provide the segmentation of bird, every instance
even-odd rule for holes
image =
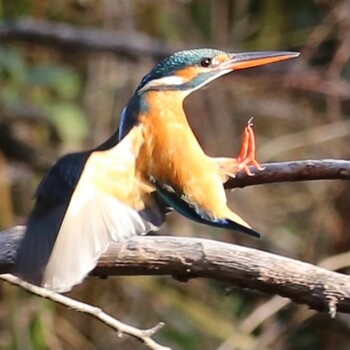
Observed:
[[[241,150],[237,158],[209,157],[202,149],[188,122],[183,107],[183,101],[189,94],[221,76],[236,70],[264,65],[297,57],[299,53],[285,51],[230,53],[215,49],[206,48],[179,51],[161,60],[142,80],[122,112],[117,129],[107,141],[92,149],[63,156],[46,174],[36,190],[34,207],[28,219],[26,231],[20,244],[13,273],[27,281],[61,293],[70,291],[75,285],[80,284],[96,265],[99,258],[113,241],[119,241],[158,230],[165,220],[166,212],[174,210],[190,219],[207,225],[224,228],[258,237],[259,233],[255,231],[239,216],[228,207],[223,183],[241,170],[250,174],[248,164],[262,169],[255,157],[255,137],[251,121],[245,128]]]

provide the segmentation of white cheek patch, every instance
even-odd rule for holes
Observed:
[[[180,85],[185,83],[184,79],[182,77],[173,75],[175,76],[170,76],[161,78],[154,81],[156,83],[160,85]]]
[[[164,77],[154,80],[152,80],[145,85],[140,91],[141,92],[143,92],[150,89],[154,87],[165,86],[181,85],[185,83],[184,79],[181,77],[173,75],[174,76],[168,76]]]
[[[150,89],[161,86],[178,86],[183,85],[189,82],[190,81],[183,79],[185,78],[178,76],[174,75],[172,76],[168,76],[164,77],[154,80],[152,80],[145,85],[140,91],[141,93]],[[226,69],[224,70],[218,70],[217,73],[212,76],[206,80],[201,84],[198,85],[191,89],[186,90],[186,95],[198,89],[219,77],[228,73],[232,71],[232,69]]]

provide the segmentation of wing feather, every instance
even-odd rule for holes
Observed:
[[[63,157],[53,166],[40,183],[35,193],[36,201],[35,205],[28,219],[26,232],[22,241],[16,258],[15,273],[27,281],[37,284],[41,282],[44,270],[53,248],[66,211],[68,207],[75,188],[90,152],[82,152],[67,155]]]
[[[96,265],[99,258],[106,250],[112,241],[119,241],[133,236],[146,234],[150,231],[155,231],[164,220],[164,212],[152,198],[150,187],[146,187],[138,178],[136,171],[136,159],[140,143],[138,138],[141,133],[135,128],[117,145],[107,150],[93,152],[87,161],[64,217],[55,245],[44,273],[43,284],[47,288],[62,292],[70,289],[74,285],[80,283],[83,279]],[[154,217],[162,218],[156,224]]]
[[[55,165],[38,189],[36,205],[29,219],[27,231],[20,249],[16,272],[25,279],[60,292],[68,291],[75,285],[81,282],[84,278],[96,265],[99,258],[106,250],[112,241],[118,241],[136,235],[142,235],[158,229],[165,219],[166,208],[157,199],[153,188],[139,181],[136,169],[136,159],[140,145],[140,129],[134,128],[121,142],[109,148],[99,148],[92,152],[83,153],[78,156],[66,156]]]
[[[79,184],[72,198],[61,227],[47,266],[45,270],[44,276],[42,284],[47,288],[61,292],[71,289],[74,285],[79,284],[90,271],[95,267],[100,256],[105,252],[112,241],[119,241],[135,235],[145,234],[158,229],[147,217],[142,217],[138,211],[122,203],[115,198],[100,191],[93,185]],[[79,209],[75,208],[76,202],[79,202]],[[84,199],[80,196],[82,192],[85,193]]]

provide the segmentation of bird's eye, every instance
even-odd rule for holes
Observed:
[[[200,65],[205,68],[210,66],[212,62],[212,59],[210,58],[204,58],[200,61]]]

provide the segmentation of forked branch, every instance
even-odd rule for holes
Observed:
[[[200,238],[148,236],[146,237],[135,237],[126,241],[113,244],[101,258],[93,274],[99,276],[126,275],[168,275],[182,281],[200,277],[218,280],[233,286],[258,290],[270,294],[277,294],[289,298],[295,302],[304,304],[314,309],[329,312],[333,317],[338,312],[350,313],[350,276],[330,271],[311,264],[250,248]],[[140,339],[152,349],[165,350],[166,348],[154,342],[151,337],[160,328],[161,324],[148,330],[138,330],[114,320],[97,308],[83,304],[62,296],[25,283],[10,275],[18,246],[24,231],[25,227],[14,227],[0,234],[0,268],[1,278],[11,283],[19,285],[31,292],[94,316],[115,329],[121,334],[125,333]],[[253,176],[239,175],[226,184],[227,188],[242,187],[265,183],[329,179],[350,179],[350,162],[342,160],[309,160],[296,162],[265,164],[265,170]]]
[[[99,308],[73,299],[26,282],[15,276],[10,274],[0,275],[0,279],[21,287],[33,294],[37,295],[82,313],[90,315],[108,326],[117,332],[118,336],[121,337],[125,334],[134,337],[142,342],[151,349],[156,350],[172,350],[168,347],[162,346],[152,339],[153,335],[165,325],[161,322],[154,327],[147,329],[139,329],[126,324],[118,320],[104,312]]]

